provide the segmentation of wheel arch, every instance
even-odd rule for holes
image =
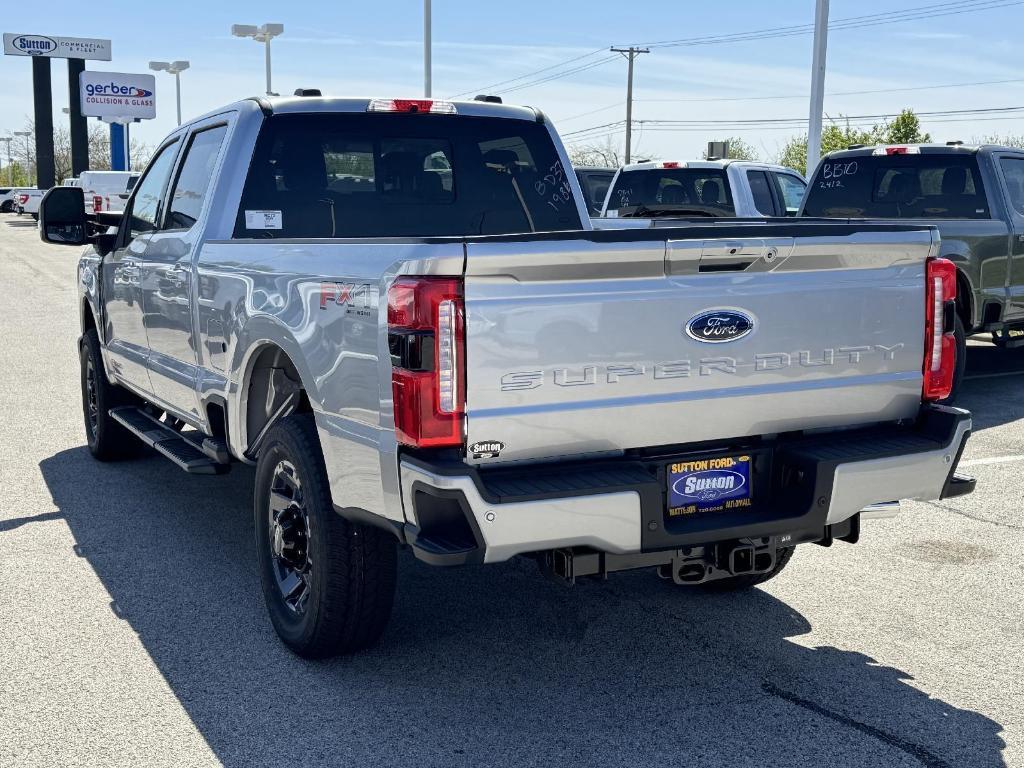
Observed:
[[[315,412],[316,393],[308,385],[312,378],[303,369],[298,349],[274,340],[264,339],[251,345],[240,369],[244,372],[239,381],[234,407],[228,418],[228,425],[239,457],[253,462],[258,455],[258,442],[273,422],[289,414],[300,412]]]
[[[964,326],[966,332],[970,333],[976,326],[975,317],[975,305],[973,287],[966,272],[957,263],[956,274],[957,287],[956,306],[957,312]]]

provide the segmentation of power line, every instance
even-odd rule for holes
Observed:
[[[882,24],[897,23],[990,10],[1022,4],[1022,0],[959,0],[955,2],[948,2],[886,12],[838,19],[829,24],[829,31],[877,26]],[[806,35],[813,33],[814,24],[800,24],[734,33],[651,42],[645,44],[651,48],[691,47]]]
[[[1013,78],[1011,79],[955,83],[867,90],[827,92],[825,96],[844,96],[917,91],[1001,84],[1019,83],[1024,82],[1024,78]],[[796,99],[804,99],[808,96],[805,92],[799,94],[759,96],[718,97],[671,99],[636,99],[636,101],[655,103],[700,103],[746,101],[758,101]]]
[[[495,88],[534,76],[534,75],[549,71],[593,56],[597,54],[606,52],[607,47],[602,47],[588,53],[577,56],[537,70],[532,71],[518,77],[462,92],[451,97],[453,99],[461,96],[478,93],[485,93]]]
[[[829,30],[853,29],[991,10],[1024,4],[1024,0],[957,0],[953,2],[933,4],[912,8],[838,19],[829,25]],[[601,48],[525,74],[515,78],[463,92],[451,98],[474,93],[487,92],[507,84],[518,83],[512,87],[504,89],[501,93],[511,93],[584,72],[613,61],[613,56],[561,71],[561,67],[591,58],[607,49]],[[745,32],[662,41],[646,44],[650,48],[691,47],[806,35],[813,33],[813,24],[804,24],[753,30]],[[528,79],[544,72],[552,73],[536,80]]]
[[[605,106],[567,117],[558,119],[556,122],[563,123],[596,113],[624,106],[622,102],[616,102],[616,103]],[[635,99],[634,101],[639,101]]]
[[[562,72],[553,74],[544,78],[524,83],[514,87],[502,90],[501,94],[507,94],[565,77],[584,71],[590,70],[616,60],[616,56],[610,56],[591,63],[584,64],[572,69]]]
[[[720,120],[699,119],[691,120],[663,119],[653,119],[639,120],[635,122],[651,125],[753,125],[776,124],[801,124],[807,122],[806,118],[746,118],[742,119]],[[1007,106],[951,110],[942,110],[919,112],[914,113],[919,118],[964,115],[974,115],[1017,112],[1024,110],[1024,106]],[[898,117],[900,113],[882,113],[878,114],[852,115],[841,115],[834,121],[881,120],[886,120]]]
[[[806,118],[752,118],[733,120],[681,120],[659,119],[637,120],[635,124],[648,130],[661,132],[688,131],[795,130],[803,128],[808,122]],[[941,110],[915,113],[917,117],[922,118],[931,123],[958,122],[1024,118],[1024,106],[1008,106],[955,110]],[[570,143],[593,140],[611,134],[621,133],[626,121],[615,121],[565,133],[561,136]],[[853,115],[830,118],[830,123],[854,127],[870,127],[881,121],[897,118],[899,113]]]

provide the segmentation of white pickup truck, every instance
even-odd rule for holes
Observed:
[[[600,214],[602,218],[639,219],[643,223],[595,222],[599,226],[650,226],[650,220],[658,218],[721,217],[755,218],[797,216],[807,182],[795,171],[787,167],[752,161],[730,160],[706,161],[654,161],[630,164],[619,169],[610,185]]]
[[[382,635],[391,610],[399,545],[432,565],[492,563],[527,555],[564,582],[646,567],[682,586],[736,590],[778,575],[800,543],[857,542],[862,520],[894,512],[898,499],[937,499],[971,492],[975,482],[954,472],[972,424],[967,411],[934,404],[948,393],[955,359],[951,322],[956,283],[932,227],[801,220],[595,231],[561,141],[541,111],[497,103],[319,97],[314,95],[241,101],[180,126],[158,147],[122,214],[85,215],[81,188],[55,187],[42,203],[40,234],[49,243],[90,245],[78,264],[82,401],[88,448],[98,460],[111,461],[150,446],[188,472],[219,474],[240,463],[253,465],[256,548],[269,617],[283,641],[299,655],[317,657],[363,649]]]
[[[14,198],[15,202],[15,209],[18,215],[29,214],[34,218],[38,218],[38,213],[41,201],[46,191],[34,188],[21,188],[16,191]]]

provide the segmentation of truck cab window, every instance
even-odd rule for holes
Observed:
[[[1006,186],[1010,205],[1019,215],[1024,215],[1024,158],[1003,157],[999,160]]]
[[[136,189],[132,202],[129,223],[130,239],[156,229],[165,192],[172,169],[178,145],[177,139],[162,148],[150,163]]]
[[[164,226],[168,229],[190,229],[199,217],[211,181],[218,156],[227,131],[227,126],[221,125],[195,133],[189,144],[170,198],[169,216]]]
[[[754,205],[757,211],[763,215],[768,216],[776,216],[774,200],[766,172],[752,170],[747,172],[747,176],[753,198]]]
[[[348,238],[452,236],[580,229],[581,221],[563,166],[545,127],[532,121],[431,115],[338,113],[330,114],[281,114],[265,120],[249,169],[236,221],[235,238]]]
[[[784,203],[785,215],[790,216],[795,216],[799,210],[806,188],[806,184],[799,178],[793,175],[785,173],[775,173],[774,175],[778,183],[782,198]]]

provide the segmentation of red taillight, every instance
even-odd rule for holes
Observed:
[[[926,296],[926,329],[923,392],[923,400],[934,401],[945,399],[951,392],[956,364],[956,343],[954,334],[956,285],[956,268],[950,260],[939,258],[932,258],[927,261],[926,274],[927,285]]]
[[[680,166],[679,162],[673,161],[672,161],[662,163],[662,168],[667,169],[678,169]]]
[[[23,205],[27,203],[29,199],[29,195],[25,194],[21,194],[20,196],[19,194],[19,202]]]
[[[93,208],[94,212],[98,212],[103,210],[103,197],[99,195],[93,195]]]
[[[452,278],[400,278],[395,280],[388,292],[388,338],[393,370],[392,381],[396,434],[400,443],[416,447],[459,446],[463,443],[465,347],[464,315],[461,280]]]

